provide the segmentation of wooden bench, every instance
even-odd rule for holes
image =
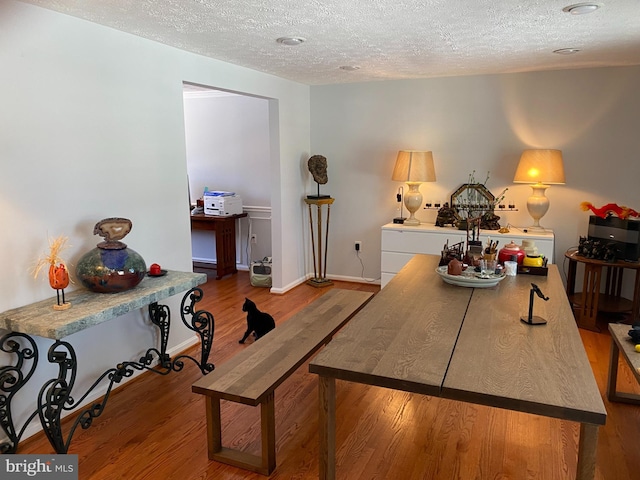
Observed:
[[[210,459],[250,470],[268,476],[276,467],[274,390],[322,346],[329,342],[335,333],[369,301],[374,294],[367,292],[333,288],[282,324],[201,379],[192,385],[192,391],[207,396],[206,405],[208,455]],[[262,455],[258,456],[222,446],[220,407],[221,399],[253,406],[261,405],[261,444]]]

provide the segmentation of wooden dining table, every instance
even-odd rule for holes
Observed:
[[[416,255],[334,338],[309,365],[310,371],[319,375],[320,479],[336,479],[336,379],[551,417],[581,423],[576,478],[580,480],[593,479],[595,475],[598,428],[606,422],[606,411],[585,351],[556,265],[550,265],[547,276],[518,275],[506,278],[492,288],[469,288],[447,284],[437,275],[438,255]],[[549,300],[535,296],[533,313],[548,321],[543,325],[527,325],[520,319],[528,316],[533,282]]]

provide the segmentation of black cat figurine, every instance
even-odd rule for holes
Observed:
[[[246,297],[242,309],[243,311],[247,312],[247,329],[243,337],[239,342],[240,344],[244,344],[249,335],[253,332],[256,340],[275,328],[275,322],[272,316],[265,312],[261,312],[257,307],[255,303]]]

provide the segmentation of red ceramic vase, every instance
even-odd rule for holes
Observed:
[[[505,260],[506,261],[512,260],[512,256],[516,256],[516,260],[519,265],[521,265],[526,254],[518,245],[512,241],[499,250],[498,255],[498,261],[504,264]]]

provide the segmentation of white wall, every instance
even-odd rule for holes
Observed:
[[[201,198],[205,187],[214,190],[233,191],[242,198],[244,209],[248,216],[237,221],[237,263],[240,268],[248,268],[251,261],[272,255],[271,238],[271,222],[263,219],[270,216],[271,192],[270,172],[271,168],[269,127],[269,105],[266,99],[243,95],[222,94],[218,91],[185,91],[184,101],[187,165],[192,203]],[[215,264],[215,234],[210,231],[196,231],[192,232],[192,254],[195,261]],[[256,235],[257,243],[248,242],[250,232]]]
[[[47,248],[47,236],[67,235],[71,246],[64,255],[72,265],[101,239],[92,235],[94,223],[110,215],[131,218],[134,230],[124,240],[150,263],[157,262],[169,269],[191,271],[191,254],[182,91],[183,81],[219,87],[269,98],[271,173],[274,194],[271,199],[275,222],[281,230],[274,233],[274,259],[288,258],[282,268],[274,269],[273,286],[284,289],[300,281],[306,273],[304,252],[299,232],[303,230],[303,178],[300,165],[309,155],[309,87],[199,56],[27,4],[5,0],[0,6],[0,90],[2,110],[0,117],[0,221],[3,231],[0,259],[4,271],[0,278],[0,312],[55,295],[44,278],[33,280],[30,270],[39,255]],[[78,349],[80,368],[77,384],[80,392],[101,372],[123,360],[136,359],[155,337],[155,330],[146,324],[142,310],[74,335],[73,343]],[[19,426],[27,411],[32,411],[39,385],[56,373],[45,364],[17,399],[15,415]],[[192,340],[191,333],[181,326],[178,314],[179,297],[169,302],[174,309],[174,328],[169,346],[174,348]],[[50,340],[40,340],[41,355],[45,357]],[[0,365],[14,361],[8,354],[1,354]]]
[[[241,196],[244,204],[255,206],[270,206],[271,199],[268,101],[264,99],[241,95],[213,96],[203,92],[185,93],[185,120],[187,167],[190,178],[192,202],[201,197],[205,186],[212,190],[221,190],[232,191]]]
[[[556,233],[555,257],[562,266],[565,251],[578,243],[579,236],[587,233],[589,213],[580,209],[580,202],[588,201],[598,206],[613,202],[639,209],[640,149],[640,89],[640,67],[628,67],[419,80],[374,82],[361,84],[315,86],[311,88],[312,123],[312,152],[326,156],[329,164],[329,181],[324,189],[337,199],[332,207],[328,272],[346,277],[360,277],[362,268],[353,250],[354,240],[362,240],[366,278],[380,277],[380,226],[391,221],[396,214],[395,194],[400,184],[390,179],[397,151],[401,149],[433,150],[437,182],[421,185],[424,198],[447,200],[456,188],[466,182],[470,173],[476,170],[476,179],[483,180],[490,170],[488,188],[496,194],[508,186],[507,199],[513,199],[520,211],[504,214],[501,222],[523,227],[532,224],[525,205],[532,188],[512,183],[519,156],[524,148],[557,148],[563,151],[567,185],[550,187],[546,192],[552,206],[540,223]],[[437,212],[422,210],[416,214],[423,221],[434,223]]]

